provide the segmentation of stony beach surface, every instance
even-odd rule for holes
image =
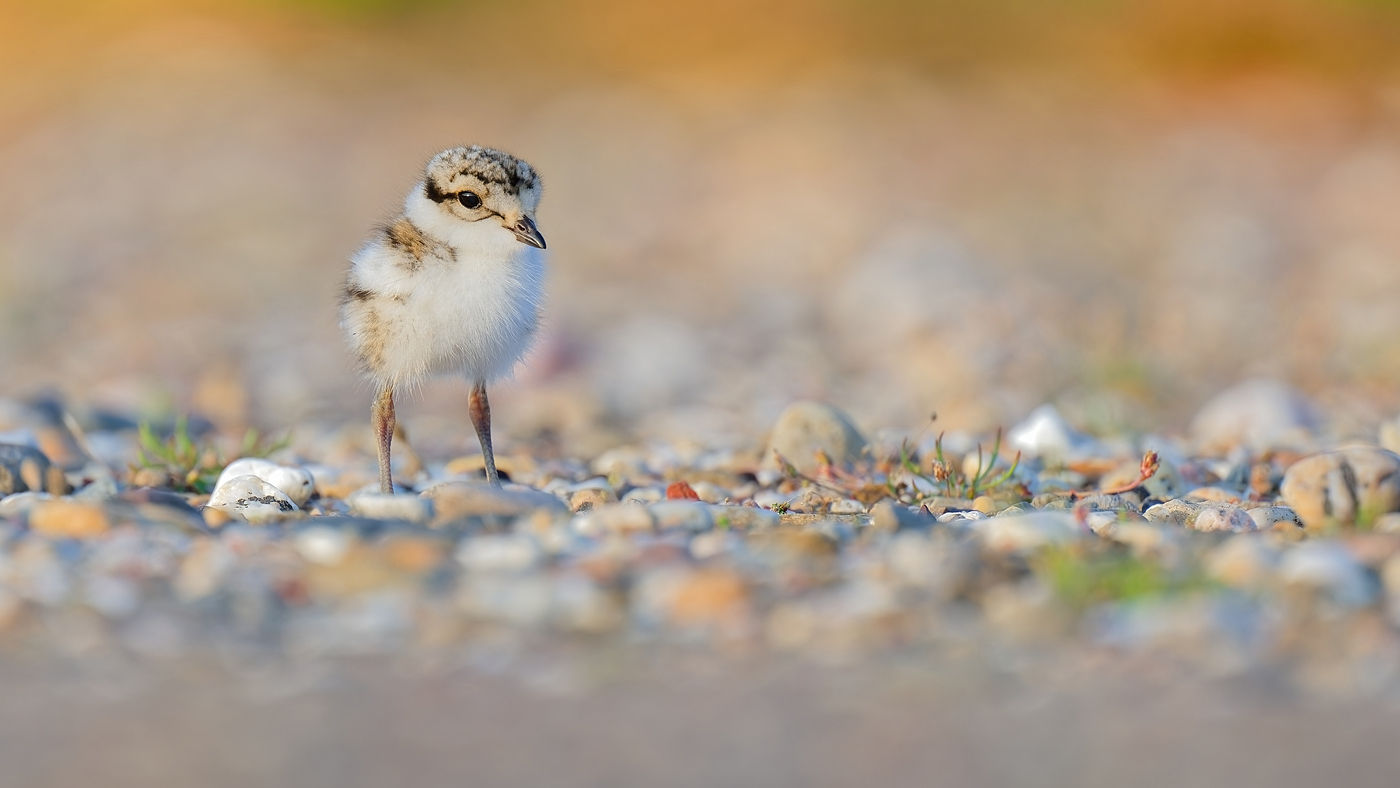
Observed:
[[[165,703],[308,703],[331,717],[391,697],[470,685],[526,736],[544,735],[521,708],[564,697],[576,714],[665,695],[688,709],[662,733],[632,719],[633,734],[664,751],[703,733],[705,718],[754,718],[778,727],[805,704],[869,706],[851,726],[871,737],[895,716],[937,712],[930,731],[982,713],[987,737],[1015,720],[1019,704],[1071,706],[1075,736],[1095,740],[1123,720],[1101,710],[1183,692],[1267,718],[1267,709],[1360,706],[1383,720],[1400,693],[1400,462],[1397,423],[1381,424],[1371,445],[1333,439],[1315,409],[1293,390],[1257,381],[1226,392],[1203,408],[1187,436],[1087,436],[1046,405],[1001,435],[941,434],[940,426],[870,438],[836,406],[798,401],[750,446],[719,448],[656,441],[618,446],[591,458],[514,449],[500,458],[510,481],[497,490],[481,481],[479,454],[426,460],[401,436],[394,495],[379,494],[365,425],[300,431],[293,441],[224,463],[216,435],[181,425],[170,435],[13,401],[5,405],[0,461],[0,681],[45,709],[51,732],[63,716],[37,700],[67,691],[115,698],[102,714]],[[1052,715],[1033,714],[1036,723],[1011,737],[1031,748],[1061,739]],[[806,753],[829,734],[790,734],[787,746]],[[912,764],[887,773],[890,785],[922,772]],[[1329,712],[1309,712],[1288,722],[1305,728]],[[265,725],[294,734],[275,713]],[[606,784],[607,769],[578,784]],[[184,709],[208,725],[220,718]]]

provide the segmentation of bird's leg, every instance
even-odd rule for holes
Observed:
[[[484,382],[478,382],[472,388],[469,401],[470,416],[477,433],[481,446],[487,479],[492,486],[501,486],[495,463],[492,443],[490,407]]]
[[[386,385],[379,390],[372,407],[372,420],[377,443],[377,451],[379,467],[380,491],[385,494],[393,494],[393,487],[390,466],[391,447],[396,424],[392,386]]]

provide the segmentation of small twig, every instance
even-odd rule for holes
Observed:
[[[1141,461],[1139,478],[1129,483],[1111,488],[1094,491],[1070,491],[1071,498],[1081,498],[1093,495],[1112,495],[1128,492],[1143,484],[1157,473],[1160,468],[1160,459],[1155,451],[1147,451]]]

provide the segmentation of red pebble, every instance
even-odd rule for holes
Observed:
[[[666,492],[666,498],[672,500],[700,500],[699,496],[691,486],[685,481],[678,481],[668,486]]]

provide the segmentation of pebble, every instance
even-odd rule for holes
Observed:
[[[433,500],[416,495],[407,494],[389,495],[378,493],[357,493],[348,500],[350,511],[357,516],[376,519],[401,520],[416,523],[425,523],[433,518]]]
[[[1257,379],[1241,383],[1220,393],[1202,406],[1191,423],[1190,432],[1198,448],[1205,454],[1223,456],[1238,446],[1258,451],[1273,449],[1304,449],[1312,445],[1318,424],[1318,418],[1311,404],[1301,393],[1289,386],[1273,380]]]
[[[0,498],[0,518],[17,518],[29,512],[38,502],[53,500],[54,498],[50,493],[28,491],[27,492],[17,493]]]
[[[647,507],[632,503],[609,504],[577,515],[573,518],[573,527],[576,533],[594,538],[612,535],[624,535],[653,532],[656,528],[654,518]]]
[[[578,490],[569,495],[569,507],[575,513],[593,508],[605,504],[618,502],[616,496],[611,489],[592,487]]]
[[[758,531],[777,527],[781,521],[781,515],[773,511],[756,507],[728,505],[718,505],[712,511],[712,517],[717,528],[744,531]]]
[[[663,531],[677,530],[692,533],[699,533],[712,529],[714,520],[711,511],[711,506],[697,501],[693,502],[681,500],[669,500],[652,504],[647,508],[658,530]]]
[[[299,507],[304,506],[315,490],[315,483],[312,473],[303,467],[281,465],[262,458],[240,458],[229,463],[220,474],[215,485],[216,490],[230,480],[244,476],[254,476],[280,490],[293,503]]]
[[[1400,510],[1400,456],[1379,447],[1356,446],[1312,455],[1293,464],[1286,473],[1280,489],[1282,499],[1297,513],[1308,530],[1320,532],[1336,528],[1368,528],[1383,514]]]
[[[483,483],[451,481],[433,485],[421,493],[422,497],[432,500],[434,512],[433,525],[438,526],[468,517],[501,517],[516,518],[541,510],[563,517],[570,513],[567,505],[557,497],[540,491],[516,485],[498,488]]]
[[[1392,452],[1400,454],[1400,416],[1381,422],[1378,431],[1378,445]]]
[[[801,401],[792,404],[780,415],[773,429],[763,459],[764,467],[776,467],[775,451],[804,474],[814,474],[818,468],[817,451],[824,452],[831,461],[840,464],[856,462],[867,443],[848,415],[834,406],[821,402]]]
[[[61,468],[52,464],[47,456],[36,448],[25,445],[0,443],[0,497],[27,491],[41,491],[56,495],[66,495],[71,489]]]
[[[1222,531],[1235,532],[1252,531],[1257,529],[1256,523],[1245,510],[1235,506],[1223,505],[1209,505],[1201,508],[1185,524],[1193,530],[1207,532]]]
[[[928,529],[937,519],[920,509],[915,509],[887,500],[876,503],[871,509],[871,527],[877,530],[892,533],[909,529]]]
[[[256,476],[244,475],[225,480],[210,497],[208,507],[230,514],[235,514],[256,525],[280,521],[297,515],[300,509],[281,490]]]
[[[1259,530],[1277,530],[1286,532],[1304,528],[1303,522],[1294,510],[1285,506],[1266,506],[1249,509],[1248,514]]]
[[[1028,457],[1040,457],[1059,460],[1080,456],[1094,448],[1093,439],[1073,429],[1054,405],[1044,404],[1035,409],[1024,420],[1007,431],[1007,443],[1013,451],[1018,450]]]
[[[526,536],[511,534],[482,534],[463,539],[455,554],[456,561],[469,571],[476,572],[526,572],[538,566],[544,558],[543,551],[536,541]]]
[[[1016,517],[994,518],[979,520],[974,523],[974,531],[987,550],[996,553],[1029,553],[1045,547],[1070,543],[1082,538],[1084,533],[1069,513],[1039,512]]]
[[[1230,587],[1251,590],[1262,588],[1271,577],[1280,562],[1281,551],[1267,540],[1256,535],[1240,534],[1225,541],[1205,556],[1203,566],[1210,577]]]
[[[112,523],[102,505],[61,499],[37,501],[29,511],[28,524],[31,531],[50,538],[87,539],[103,536],[108,533]]]
[[[1190,502],[1178,499],[1172,499],[1149,507],[1143,514],[1145,519],[1151,522],[1172,523],[1183,526],[1203,508],[1202,504]]]
[[[1311,541],[1296,545],[1285,553],[1278,571],[1279,578],[1285,585],[1308,588],[1323,594],[1334,603],[1347,607],[1358,607],[1370,604],[1378,590],[1365,567],[1357,561],[1346,548],[1333,542]]]
[[[319,525],[305,528],[298,531],[293,540],[297,551],[305,561],[324,566],[335,566],[341,563],[357,540],[353,534],[344,529]]]

